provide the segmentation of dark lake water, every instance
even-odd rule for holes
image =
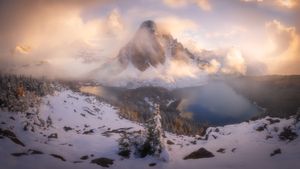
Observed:
[[[259,114],[260,111],[259,108],[243,96],[234,91],[231,87],[226,84],[222,82],[211,82],[203,86],[184,88],[174,90],[168,93],[181,99],[180,105],[176,108],[181,111],[181,116],[192,120],[198,123],[205,123],[211,125],[223,125],[237,123],[248,120],[255,116]],[[118,94],[122,91],[126,91],[126,89],[118,89],[106,87],[98,86],[83,86],[80,88],[81,92],[93,94],[104,98],[111,101],[118,101]],[[136,96],[140,96],[139,92]],[[135,95],[131,95],[131,97],[135,97]],[[146,94],[144,97],[148,97]]]
[[[216,83],[210,83],[201,87],[197,87],[182,89],[176,92],[183,99],[178,108],[183,112],[182,115],[184,117],[189,118],[200,123],[206,123],[212,125],[223,125],[237,123],[247,120],[259,114],[259,108],[244,97],[235,92],[231,87],[223,83],[220,82]]]

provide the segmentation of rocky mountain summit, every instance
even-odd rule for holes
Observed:
[[[151,66],[156,67],[161,64],[164,65],[167,59],[180,61],[187,62],[192,61],[196,59],[194,55],[186,48],[171,35],[163,32],[159,30],[159,28],[153,20],[147,20],[142,23],[132,39],[120,50],[117,57],[123,68],[127,68],[128,65],[131,64],[139,70],[144,71]],[[199,68],[206,63],[203,59],[201,64],[199,64]]]

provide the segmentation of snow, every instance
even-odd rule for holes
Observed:
[[[32,109],[27,112],[32,113],[31,118],[26,118],[26,113],[17,113],[0,111],[0,128],[12,130],[16,135],[27,147],[23,147],[14,143],[9,139],[5,137],[0,140],[0,168],[7,169],[21,168],[26,169],[45,168],[43,169],[62,168],[82,169],[91,168],[103,168],[95,164],[89,163],[92,159],[103,157],[114,159],[114,164],[110,168],[122,169],[159,168],[181,169],[182,168],[194,169],[203,168],[243,168],[247,169],[260,168],[270,168],[274,169],[289,168],[293,169],[300,165],[300,139],[299,137],[292,141],[281,141],[278,136],[285,126],[292,126],[292,129],[300,136],[300,123],[294,125],[294,119],[280,119],[279,123],[269,124],[268,117],[258,120],[220,127],[212,127],[207,129],[210,133],[207,140],[201,140],[199,136],[195,137],[189,136],[181,136],[166,132],[166,136],[165,141],[170,140],[174,142],[174,145],[165,144],[165,149],[161,157],[168,157],[166,161],[155,158],[156,157],[137,158],[132,155],[129,159],[124,159],[117,155],[118,151],[118,140],[121,136],[115,132],[108,135],[102,133],[121,128],[127,128],[131,127],[130,131],[144,130],[143,126],[139,124],[125,119],[118,116],[118,109],[106,103],[100,102],[94,97],[75,93],[69,90],[63,90],[52,95],[44,97],[40,106]],[[215,157],[211,158],[187,160],[182,160],[185,156],[202,147],[215,154]],[[18,157],[12,156],[10,153],[27,152],[28,148],[41,151],[45,154],[39,155],[30,155]],[[57,154],[65,158],[67,161],[62,161],[49,155],[51,154]],[[277,148],[281,149],[282,153],[271,157],[270,154]],[[260,132],[255,130],[266,123],[266,129]],[[29,130],[24,132],[23,128],[26,123],[30,124]],[[57,133],[58,138],[47,138],[52,133]],[[53,124],[46,128],[46,122],[50,118]],[[83,155],[88,155],[90,159],[84,160],[79,160]],[[221,148],[225,148],[225,153],[215,152]],[[65,131],[64,126],[73,128],[73,130]],[[155,167],[149,167],[149,163],[156,163]],[[82,134],[91,130],[93,130],[93,133]],[[72,163],[75,161],[81,161],[81,163]],[[266,136],[273,136],[267,140]],[[30,130],[34,127],[34,133]]]

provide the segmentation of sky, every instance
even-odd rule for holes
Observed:
[[[10,0],[0,0],[0,71],[6,73],[13,73],[37,76],[80,78],[116,57],[120,48],[128,42],[143,21],[148,20],[153,20],[162,28],[169,32],[189,49],[197,54],[206,51],[212,51],[223,57],[223,63],[213,59],[211,61],[212,65],[226,64],[224,73],[232,73],[232,70],[248,75],[285,74],[283,75],[300,74],[300,18],[300,0],[81,0],[28,0],[24,1]]]

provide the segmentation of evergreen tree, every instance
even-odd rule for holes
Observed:
[[[140,155],[148,155],[146,154],[152,155],[159,156],[162,151],[163,147],[163,131],[161,123],[161,118],[159,105],[155,103],[154,108],[153,117],[149,120],[147,122],[146,126],[147,128],[146,139],[145,143],[143,147],[143,153],[145,153]]]
[[[121,156],[126,157],[124,158],[128,158],[130,157],[131,149],[131,143],[130,139],[127,135],[127,133],[124,133],[119,140],[119,153],[117,153]]]

